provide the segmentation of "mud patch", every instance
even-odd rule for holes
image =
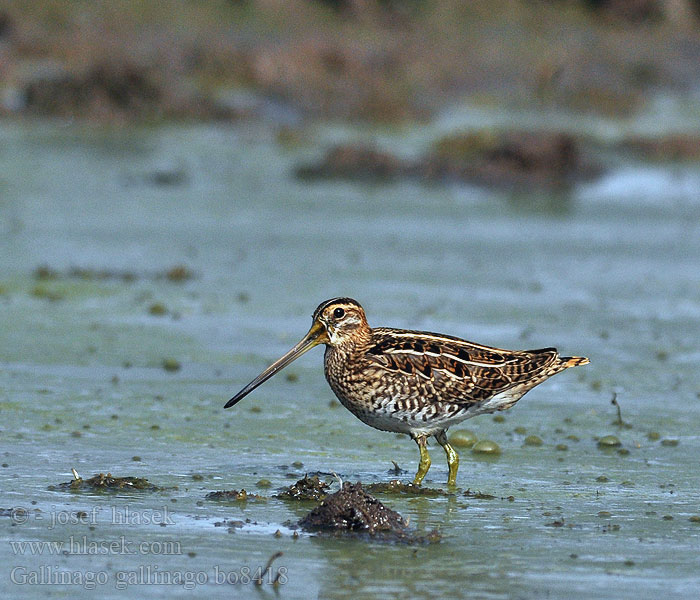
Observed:
[[[228,119],[238,116],[234,109],[217,102],[215,98],[202,95],[198,92],[180,84],[174,79],[167,79],[155,69],[124,59],[97,61],[85,70],[57,68],[43,73],[39,73],[27,82],[23,90],[24,109],[31,114],[69,117],[76,116],[104,120],[124,120],[129,118],[156,119],[164,116],[212,119]]]
[[[245,502],[249,500],[264,500],[265,498],[256,494],[249,493],[244,489],[239,490],[227,490],[210,492],[205,497],[207,500],[224,501]]]
[[[638,137],[630,137],[622,141],[621,148],[637,155],[646,160],[666,162],[677,161],[695,161],[700,159],[700,136],[685,134],[674,134],[656,138]]]
[[[327,497],[330,485],[325,482],[321,481],[317,475],[310,477],[306,474],[304,477],[278,494],[277,497],[282,499],[304,501],[320,501]]]
[[[303,180],[330,179],[389,181],[407,178],[425,182],[460,181],[483,185],[509,188],[520,186],[535,188],[555,188],[569,185],[598,176],[604,169],[584,153],[581,140],[569,133],[537,131],[496,131],[486,130],[472,133],[457,132],[438,139],[428,153],[415,160],[405,160],[372,147],[359,144],[342,144],[330,148],[320,162],[301,166],[295,170],[296,177]]]
[[[151,491],[161,491],[165,489],[150,483],[146,478],[132,477],[116,477],[108,472],[107,474],[101,473],[97,474],[90,478],[84,479],[78,476],[71,481],[58,484],[57,486],[49,486],[49,490],[54,489],[76,491],[123,491],[128,490]]]
[[[164,270],[150,273],[137,273],[133,271],[104,269],[96,269],[74,266],[64,271],[57,270],[44,263],[34,270],[34,278],[39,281],[79,280],[94,281],[117,281],[128,283],[140,280],[165,280],[175,283],[180,283],[196,278],[197,274],[185,265],[175,265]]]
[[[399,480],[392,480],[388,482],[376,483],[367,485],[366,488],[370,493],[382,493],[392,495],[401,495],[416,496],[431,497],[448,496],[447,492],[439,488],[429,488],[415,485],[412,483],[404,483]]]
[[[378,500],[363,490],[362,483],[345,483],[339,491],[327,496],[325,500],[305,517],[299,521],[299,525],[306,531],[365,531],[372,534],[381,531],[400,532],[405,530],[406,524],[400,514],[386,507]]]
[[[441,539],[441,535],[435,530],[425,535],[417,535],[407,530],[407,524],[400,514],[387,507],[363,489],[362,484],[359,482],[355,484],[344,483],[341,490],[327,496],[325,500],[299,521],[298,525],[307,532],[317,532],[338,535],[366,535],[373,539],[385,541],[415,544],[436,543]]]

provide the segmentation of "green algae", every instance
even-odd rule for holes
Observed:
[[[127,476],[128,477],[118,477],[114,476],[110,473],[99,473],[88,479],[84,479],[78,476],[69,482],[58,484],[55,488],[60,490],[101,492],[105,491],[118,492],[134,490],[143,491],[162,491],[164,488],[154,485],[144,478]]]
[[[498,455],[501,453],[501,449],[499,445],[494,441],[488,440],[483,439],[474,444],[472,448],[472,453],[479,455]]]
[[[470,430],[456,430],[450,434],[449,439],[450,444],[459,448],[471,448],[478,440],[477,434]]]

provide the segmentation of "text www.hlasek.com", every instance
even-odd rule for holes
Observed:
[[[110,541],[106,540],[88,540],[87,536],[77,537],[71,535],[67,541],[38,541],[34,540],[20,541],[9,541],[14,555],[63,555],[67,554],[76,555],[137,555],[141,554],[178,555],[182,554],[181,542],[173,540],[134,542],[122,536]]]
[[[116,571],[111,574],[107,571],[70,571],[55,565],[44,565],[33,570],[23,566],[15,566],[10,572],[10,581],[17,585],[41,585],[45,586],[58,585],[67,585],[80,586],[88,590],[107,585],[112,581],[117,589],[122,590],[130,586],[153,585],[168,585],[181,586],[188,591],[200,585],[213,584],[238,584],[242,585],[255,584],[284,585],[288,582],[287,568],[282,566],[275,569],[259,567],[255,568],[244,566],[237,570],[226,570],[216,565],[211,572],[203,571],[172,571],[162,569],[156,565],[143,565],[133,570]]]

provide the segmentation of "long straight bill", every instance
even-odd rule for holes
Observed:
[[[310,349],[319,344],[327,342],[327,338],[325,328],[321,323],[315,322],[305,337],[288,352],[271,365],[253,380],[225,404],[224,408],[228,408],[232,407],[252,391],[274,375]]]

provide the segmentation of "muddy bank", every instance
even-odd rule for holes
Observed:
[[[30,115],[67,117],[78,116],[105,121],[152,120],[165,117],[172,119],[233,120],[245,116],[245,112],[219,102],[197,90],[180,85],[155,69],[138,63],[111,61],[97,62],[84,70],[72,71],[64,67],[36,74],[24,85],[21,94],[21,111]]]
[[[144,478],[127,476],[128,477],[120,477],[114,476],[110,473],[99,473],[85,480],[74,472],[74,479],[68,482],[61,483],[56,486],[52,486],[48,489],[55,489],[75,491],[127,491],[131,490],[148,491],[161,491],[164,489],[153,484]]]
[[[325,500],[305,517],[299,521],[299,526],[308,531],[332,530],[365,531],[372,533],[383,531],[397,532],[405,530],[406,524],[400,514],[386,507],[378,500],[364,491],[360,482],[355,484],[345,483],[339,491],[327,496]]]
[[[671,161],[697,161],[700,157],[700,136],[691,134],[676,134],[663,136],[657,138],[643,137],[631,137],[624,139],[620,146],[621,150],[629,152],[645,160],[662,162]]]
[[[264,498],[256,494],[250,493],[243,489],[239,490],[224,490],[207,493],[205,497],[207,500],[222,501],[245,502],[249,500],[264,500]]]
[[[524,186],[535,188],[565,186],[600,175],[604,167],[583,151],[581,141],[572,135],[560,132],[517,131],[484,131],[472,133],[456,133],[437,140],[429,152],[416,160],[403,160],[391,154],[372,147],[355,144],[338,145],[331,148],[319,162],[300,166],[295,172],[296,177],[303,180],[326,179],[369,180],[389,181],[406,178],[427,182],[460,181],[484,185],[505,187]]]
[[[302,501],[320,501],[326,498],[330,486],[325,482],[321,481],[317,475],[311,476],[305,475],[302,479],[280,492],[277,497],[282,499]]]
[[[327,496],[324,501],[298,522],[299,527],[308,532],[331,534],[338,536],[342,535],[367,536],[373,540],[414,544],[427,544],[440,542],[441,534],[435,529],[422,536],[408,529],[408,524],[399,513],[387,507],[377,499],[365,491],[361,483],[356,484],[344,483],[339,491]]]
[[[34,114],[110,121],[163,119],[233,119],[264,116],[277,118],[322,117],[386,121],[423,119],[443,107],[465,97],[490,103],[539,105],[618,115],[630,114],[660,90],[685,95],[689,82],[700,80],[700,42],[697,1],[677,0],[511,2],[506,0],[411,2],[283,0],[215,3],[183,3],[169,0],[144,6],[132,0],[113,5],[15,2],[0,6],[0,56],[3,66],[3,99],[0,110],[6,114]]]

